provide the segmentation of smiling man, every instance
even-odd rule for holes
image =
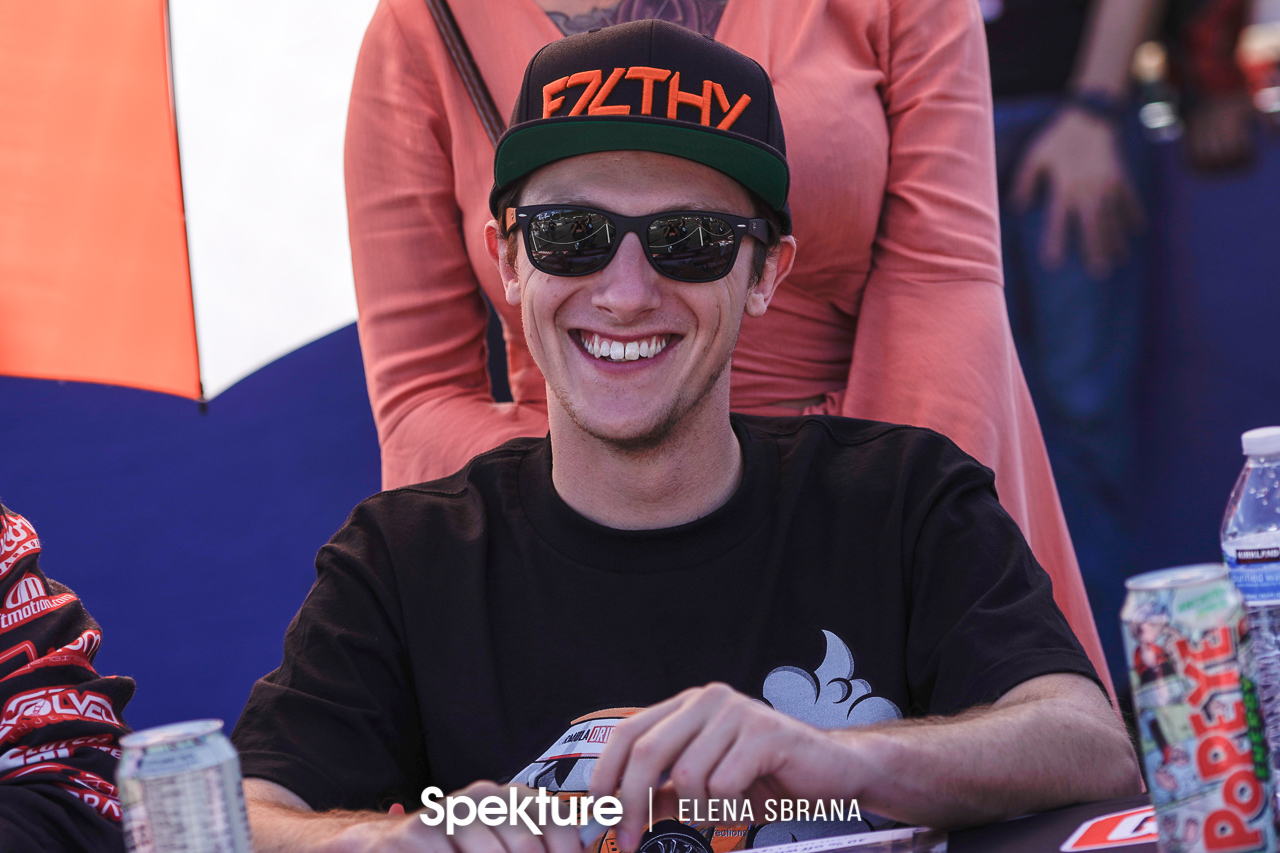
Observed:
[[[829,417],[770,419],[729,414],[729,373],[740,324],[762,318],[794,260],[782,126],[767,76],[754,61],[708,39],[661,22],[639,22],[572,37],[546,47],[530,62],[512,125],[497,149],[487,244],[548,387],[550,433],[482,453],[453,477],[383,493],[363,503],[317,558],[318,580],[287,634],[283,665],[257,684],[233,737],[241,753],[256,850],[423,850],[471,853],[574,853],[582,845],[576,828],[548,824],[539,836],[514,819],[447,830],[387,809],[418,807],[424,788],[509,799],[508,784],[621,799],[617,842],[624,851],[670,846],[645,828],[651,789],[659,804],[747,798],[762,816],[771,798],[861,804],[833,821],[684,833],[682,844],[723,851],[904,821],[954,827],[1140,790],[1135,758],[1019,529],[997,503],[991,472],[930,430]]]
[[[517,193],[503,192],[498,211],[522,231],[527,266],[511,262],[520,255],[507,249],[496,222],[488,226],[488,243],[502,274],[509,302],[520,307],[530,349],[548,381],[553,442],[558,457],[550,473],[557,493],[586,518],[614,528],[661,528],[690,522],[723,504],[737,487],[742,473],[741,452],[728,415],[730,361],[742,317],[761,317],[795,254],[795,239],[777,234],[778,216],[758,219],[750,192],[734,179],[691,160],[649,151],[591,153],[552,162],[519,186],[520,208],[503,205]]]

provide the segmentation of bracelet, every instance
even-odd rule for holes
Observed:
[[[1079,92],[1069,93],[1062,103],[1063,107],[1074,107],[1093,117],[1115,124],[1121,123],[1127,112],[1127,105],[1125,101],[1100,90],[1088,90]]]

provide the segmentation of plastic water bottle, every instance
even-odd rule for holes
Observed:
[[[1157,41],[1150,41],[1140,44],[1134,53],[1130,71],[1137,84],[1136,100],[1139,105],[1138,118],[1145,139],[1153,143],[1165,143],[1174,141],[1182,135],[1183,123],[1180,115],[1178,94],[1168,80],[1168,59],[1166,47]]]
[[[1253,683],[1263,715],[1273,780],[1280,769],[1280,427],[1274,426],[1247,431],[1242,436],[1243,451],[1248,458],[1232,492],[1221,527],[1221,548],[1233,581],[1243,594],[1250,621],[1252,639],[1250,660],[1242,662]]]

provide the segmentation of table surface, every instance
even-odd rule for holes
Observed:
[[[1081,824],[1092,817],[1150,805],[1150,799],[1146,794],[1126,798],[1078,805],[995,824],[948,833],[948,853],[1058,853],[1060,847]],[[1115,848],[1118,853],[1156,853],[1156,843],[1151,842]]]

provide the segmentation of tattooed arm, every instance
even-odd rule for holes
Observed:
[[[565,35],[585,32],[593,28],[646,19],[657,19],[671,22],[713,37],[727,0],[603,0],[538,0],[539,4]]]

